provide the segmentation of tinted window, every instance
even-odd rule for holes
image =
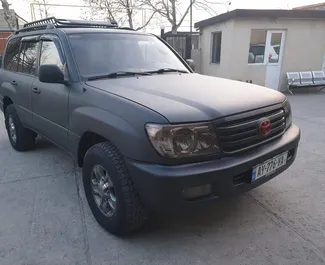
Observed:
[[[4,67],[6,70],[17,71],[18,65],[19,56],[19,52],[20,42],[21,38],[13,38],[15,39],[11,39],[8,44],[7,47],[4,60]]]
[[[260,63],[264,63],[265,51],[266,39],[267,31],[265,30],[259,30],[253,29],[251,30],[250,43],[248,57],[248,62],[249,64]]]
[[[271,45],[270,45],[268,59],[269,63],[278,63],[279,61],[280,49],[282,38],[282,33],[278,32],[273,32],[275,33],[271,33]]]
[[[152,71],[164,68],[174,68],[183,70],[187,70],[183,64],[166,45],[154,36],[137,34],[103,33],[96,33],[88,34],[74,34],[69,36],[69,40],[80,72],[82,76],[87,77],[100,74],[106,74],[118,71]]]
[[[26,42],[22,41],[21,44],[20,54],[19,59],[18,71],[20,72],[34,75],[36,73],[37,57],[39,42]]]
[[[278,56],[280,51],[280,46],[274,46],[273,48],[277,54]]]
[[[212,51],[211,56],[212,54],[211,62],[214,63],[220,63],[221,51],[221,43],[222,33],[220,32],[215,32],[217,33],[212,33]]]
[[[265,48],[265,46],[263,45],[259,45],[261,46],[251,46],[249,52],[253,53],[256,57],[256,55],[260,55],[264,56]]]
[[[58,66],[60,69],[64,71],[64,65],[65,65],[63,56],[61,51],[60,46],[58,41],[43,41],[42,44],[41,50],[40,65],[54,64]]]

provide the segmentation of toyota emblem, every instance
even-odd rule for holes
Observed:
[[[266,136],[270,133],[271,129],[271,122],[268,120],[264,120],[260,122],[259,127],[259,131],[260,135],[265,136]]]

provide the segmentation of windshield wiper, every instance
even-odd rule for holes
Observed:
[[[144,75],[150,75],[150,73],[148,72],[140,72],[122,71],[116,71],[118,72],[113,72],[108,74],[95,76],[92,76],[88,78],[89,82],[91,80],[93,80],[108,78],[114,78],[122,76],[127,76]]]
[[[167,68],[160,68],[160,69],[152,71],[148,71],[145,73],[156,73],[160,74],[168,72],[173,72],[184,73],[188,73],[188,71],[179,69]]]

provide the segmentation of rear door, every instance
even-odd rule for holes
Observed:
[[[4,60],[4,72],[2,75],[1,86],[1,90],[3,90],[3,94],[11,98],[14,104],[21,121],[24,126],[32,128],[32,118],[30,97],[31,87],[35,79],[37,64],[37,56],[39,45],[39,36],[32,36],[28,37],[11,39],[8,44],[7,47]]]
[[[41,83],[37,77],[32,87],[31,100],[34,126],[38,132],[66,150],[68,146],[68,107],[69,87],[63,84]],[[39,66],[49,64],[56,64],[64,73],[65,71],[66,61],[60,41],[56,35],[48,35],[48,34],[41,37],[39,62]]]

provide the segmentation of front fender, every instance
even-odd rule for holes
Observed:
[[[94,107],[80,107],[72,111],[70,119],[70,131],[80,137],[86,132],[92,132],[104,137],[114,144],[119,150],[123,156],[137,160],[148,161],[148,157],[156,156],[147,138],[144,127],[144,124],[134,123],[134,124],[113,113]],[[77,154],[76,147],[74,147],[73,153]]]

